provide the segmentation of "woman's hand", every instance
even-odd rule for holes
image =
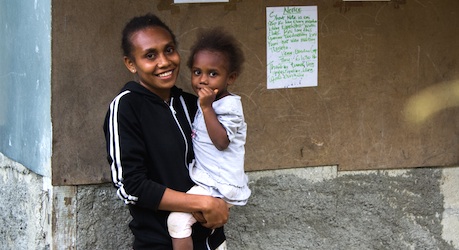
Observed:
[[[222,199],[216,198],[209,196],[205,196],[208,198],[207,205],[203,211],[201,211],[202,215],[202,218],[195,218],[205,227],[213,229],[221,227],[228,222],[229,214],[229,210],[226,202]],[[203,218],[205,221],[201,222]]]
[[[158,209],[168,211],[185,212],[192,213],[195,218],[205,227],[214,229],[223,226],[227,222],[229,215],[229,210],[227,204],[224,200],[204,195],[197,195],[180,192],[167,188],[166,188],[159,206]]]
[[[197,220],[197,222],[201,223],[205,223],[207,222],[204,217],[202,212],[192,212],[193,217]]]

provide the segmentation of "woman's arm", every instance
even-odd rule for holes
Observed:
[[[200,222],[203,226],[214,229],[223,226],[227,222],[229,215],[229,210],[227,206],[226,202],[221,199],[203,195],[199,195],[189,194],[172,190],[173,189],[166,188],[160,203],[158,209],[163,210],[180,212],[197,213],[201,212],[206,222]]]

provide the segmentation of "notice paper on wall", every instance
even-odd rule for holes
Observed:
[[[288,6],[284,7],[266,7],[267,47],[267,89],[308,87],[317,86],[318,64],[317,6]]]

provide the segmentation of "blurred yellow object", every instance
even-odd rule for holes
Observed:
[[[405,116],[408,121],[414,123],[419,124],[425,121],[430,117],[436,113],[444,109],[459,106],[459,82],[457,79],[456,81],[446,82],[434,85],[427,88],[421,91],[417,94],[409,98],[409,99],[405,107]]]

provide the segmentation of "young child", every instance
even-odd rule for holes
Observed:
[[[191,179],[197,184],[187,192],[193,194],[209,195],[220,198],[226,201],[229,207],[236,205],[242,206],[246,204],[251,192],[248,186],[248,179],[244,171],[244,161],[246,134],[247,127],[244,119],[241,98],[229,92],[227,88],[234,83],[241,72],[244,56],[235,38],[220,28],[216,28],[200,32],[197,40],[191,49],[191,54],[188,61],[188,66],[191,71],[191,78],[192,86],[198,97],[198,109],[193,124],[193,146],[195,154],[195,164],[190,164],[189,171]],[[172,238],[174,250],[183,249],[193,249],[193,243],[191,239],[191,227],[196,221],[192,214],[174,212],[169,215],[168,222],[169,233]]]

